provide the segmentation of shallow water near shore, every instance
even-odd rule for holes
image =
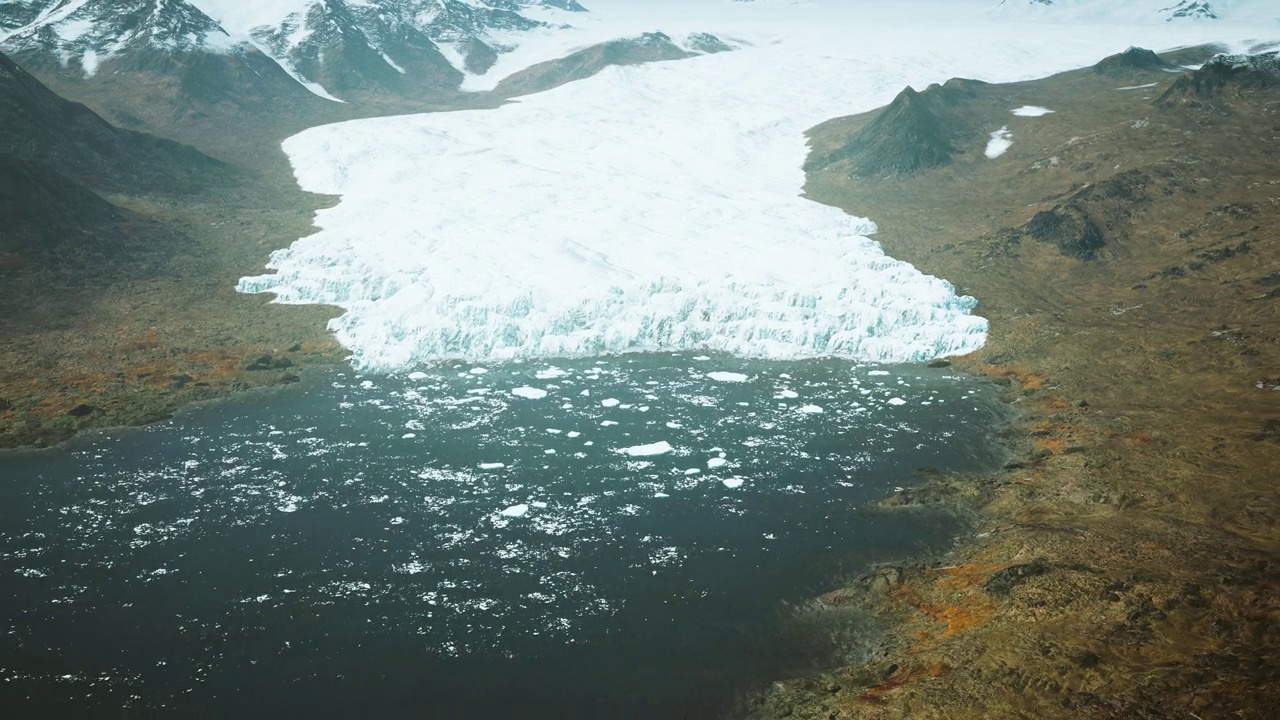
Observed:
[[[999,464],[1003,452],[992,436],[1008,415],[990,385],[940,368],[857,365],[843,361],[764,362],[684,353],[484,366],[448,364],[403,377],[363,376],[338,369],[281,392],[207,405],[152,427],[83,437],[55,450],[0,455],[0,573],[12,589],[0,602],[6,632],[0,646],[0,694],[27,707],[150,706],[249,716],[291,711],[423,713],[428,715],[714,717],[750,688],[821,663],[834,649],[821,633],[800,631],[788,609],[871,563],[944,547],[961,526],[945,513],[863,513],[923,467],[971,472]]]

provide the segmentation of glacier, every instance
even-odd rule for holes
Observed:
[[[973,351],[985,342],[987,323],[951,284],[892,258],[871,237],[875,224],[803,198],[804,130],[832,117],[866,111],[887,103],[899,90],[961,76],[996,82],[1023,80],[1088,64],[1133,44],[1162,48],[1212,41],[1240,43],[1258,32],[1249,23],[1173,24],[1024,22],[974,11],[980,3],[722,3],[715,0],[642,3],[601,0],[580,27],[559,28],[543,49],[527,44],[514,54],[531,64],[592,42],[657,30],[676,36],[699,30],[734,41],[739,50],[669,62],[623,67],[491,109],[357,120],[309,129],[283,142],[301,188],[341,199],[315,216],[318,231],[271,255],[267,274],[240,279],[240,292],[274,292],[277,302],[331,304],[345,311],[329,325],[361,371],[392,372],[444,359],[477,361],[694,349],[776,360],[831,355],[867,361],[908,362]],[[909,4],[929,8],[906,26],[901,19]]]

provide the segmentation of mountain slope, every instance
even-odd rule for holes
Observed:
[[[0,152],[22,160],[37,162],[56,172],[101,191],[142,193],[184,191],[206,182],[211,177],[231,172],[226,166],[188,146],[113,126],[84,106],[59,97],[7,57],[0,55],[0,126],[6,130],[0,137]]]

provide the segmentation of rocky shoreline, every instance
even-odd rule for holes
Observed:
[[[875,207],[886,250],[979,296],[994,329],[988,346],[955,365],[1009,384],[1005,399],[1024,412],[1015,425],[1017,455],[1001,472],[985,476],[934,477],[885,503],[958,505],[978,513],[977,528],[944,557],[884,566],[822,596],[817,613],[856,607],[880,619],[885,639],[860,662],[815,677],[781,682],[755,699],[748,714],[760,718],[1267,717],[1280,705],[1278,522],[1275,480],[1280,467],[1273,370],[1280,365],[1280,318],[1273,283],[1280,209],[1273,107],[1280,89],[1266,77],[1229,78],[1224,65],[1185,75],[1164,72],[1172,60],[1133,50],[1091,68],[1029,83],[982,88],[962,105],[962,123],[1010,124],[1015,142],[1007,157],[989,161],[973,146],[945,162],[869,182],[839,163],[810,168],[809,196],[848,209]],[[873,122],[873,114],[829,122],[811,132],[816,155],[827,154]],[[1055,112],[1013,123],[1008,111],[1025,105]]]

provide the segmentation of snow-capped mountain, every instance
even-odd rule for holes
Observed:
[[[1074,18],[1093,16],[1104,17],[1128,16],[1135,20],[1150,21],[1212,20],[1225,19],[1246,19],[1250,17],[1270,15],[1273,19],[1278,13],[1275,7],[1267,8],[1268,3],[1249,0],[1140,0],[1117,2],[1110,0],[1000,0],[996,8],[1005,12],[1024,10],[1047,12],[1057,17],[1068,15]]]
[[[335,101],[380,93],[419,96],[457,88],[465,72],[481,73],[492,65],[498,54],[509,49],[512,34],[552,25],[559,17],[586,10],[574,0],[261,0],[251,3],[240,0],[11,0],[0,5],[0,48],[28,65],[49,65],[80,69],[84,76],[92,76],[109,62],[131,69],[155,64],[144,59],[160,53],[211,54],[248,59],[262,53],[311,92]]]

